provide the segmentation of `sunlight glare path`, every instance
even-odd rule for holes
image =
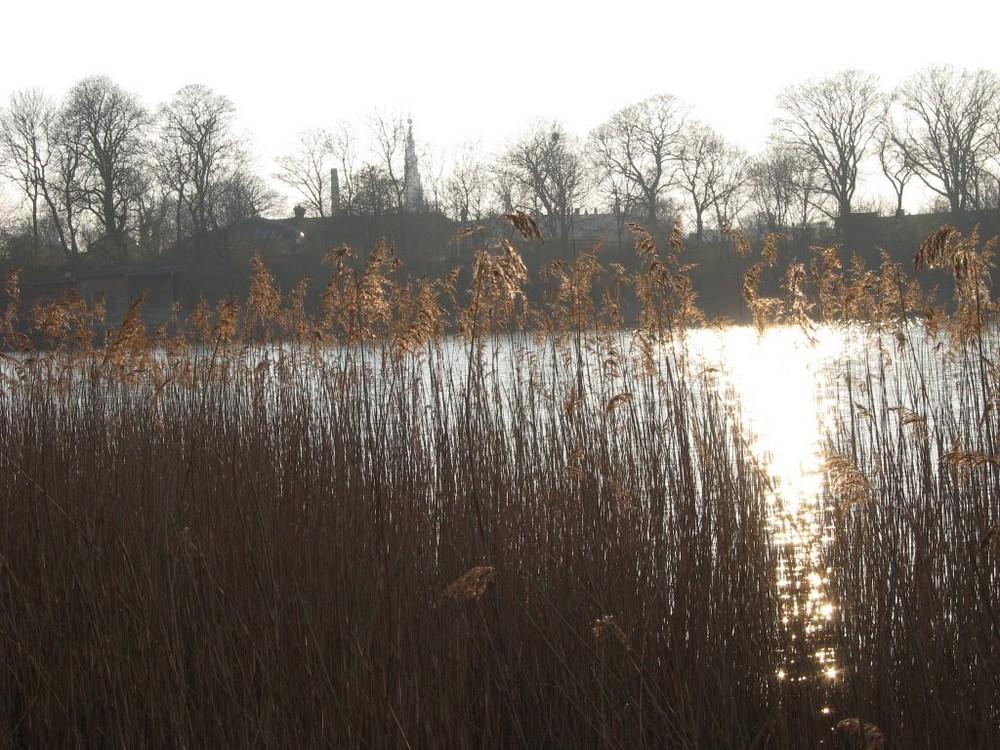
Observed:
[[[720,358],[720,387],[743,437],[767,484],[769,525],[778,563],[776,577],[780,598],[781,666],[775,676],[781,681],[829,684],[842,674],[830,642],[830,625],[838,610],[829,593],[829,572],[825,560],[831,533],[824,506],[824,456],[821,429],[833,419],[836,402],[828,386],[829,366],[845,351],[844,334],[831,329],[818,329],[811,340],[799,327],[773,328],[761,334],[752,328],[732,328],[716,333],[715,346]]]

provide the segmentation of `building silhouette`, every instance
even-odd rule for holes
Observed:
[[[403,197],[403,210],[413,212],[425,210],[425,206],[417,156],[413,134],[412,118],[408,122],[408,127],[405,151]]]

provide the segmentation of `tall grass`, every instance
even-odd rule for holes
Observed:
[[[530,305],[523,295],[525,269],[509,237],[484,246],[467,272],[432,281],[401,282],[390,249],[379,245],[360,263],[349,248],[334,250],[320,309],[307,314],[302,286],[283,296],[259,260],[249,299],[199,306],[188,320],[147,332],[137,304],[119,330],[101,334],[101,312],[72,297],[32,311],[20,310],[13,275],[4,327],[14,349],[3,360],[0,426],[0,735],[10,747],[751,747],[798,748],[833,743],[839,718],[875,723],[896,747],[994,747],[1000,741],[998,635],[1000,520],[994,440],[997,338],[985,285],[990,247],[952,235],[938,236],[934,262],[981,272],[961,293],[952,319],[961,322],[939,351],[915,344],[912,318],[932,316],[897,267],[841,269],[832,248],[811,265],[791,264],[780,300],[759,297],[756,282],[775,265],[777,238],[770,238],[743,291],[759,325],[860,320],[892,348],[877,350],[844,381],[850,418],[829,435],[829,485],[835,533],[827,555],[840,608],[833,642],[845,670],[830,716],[821,715],[817,684],[783,684],[775,549],[769,539],[766,477],[707,370],[689,355],[689,330],[703,324],[676,236],[665,250],[637,226],[638,272],[601,268],[598,249],[552,267],[546,304]],[[633,294],[641,311],[636,329],[623,329],[622,294]],[[927,387],[946,368],[963,376],[946,390]],[[511,224],[527,236],[538,231],[528,217],[516,215]],[[47,348],[30,347],[24,328]]]

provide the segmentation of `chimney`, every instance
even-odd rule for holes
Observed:
[[[335,217],[339,216],[341,209],[340,191],[338,171],[336,168],[332,168],[330,176],[331,194],[331,217]]]

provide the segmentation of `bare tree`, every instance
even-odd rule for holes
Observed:
[[[595,185],[595,191],[597,198],[614,218],[616,227],[616,235],[619,246],[624,242],[628,222],[636,218],[633,214],[642,209],[642,200],[638,194],[635,185],[620,174],[604,174]]]
[[[466,142],[460,145],[455,154],[451,173],[445,181],[444,192],[448,210],[457,221],[481,221],[484,215],[488,198],[488,168],[480,158],[481,146],[477,143]]]
[[[750,200],[759,228],[765,232],[777,232],[797,227],[804,228],[817,219],[817,198],[823,199],[818,188],[818,168],[811,159],[806,159],[800,150],[773,143],[764,153],[751,162],[748,168],[748,175],[751,193]]]
[[[905,159],[928,188],[948,201],[951,212],[957,214],[984,207],[983,187],[987,177],[987,163],[994,154],[998,124],[997,108],[1000,101],[1000,77],[988,70],[958,70],[950,66],[932,66],[917,73],[902,84],[896,92],[895,101],[902,113],[901,127],[894,137]]]
[[[277,158],[278,171],[275,175],[276,179],[295,190],[304,200],[303,206],[321,217],[327,216],[331,207],[330,182],[330,172],[334,159],[333,140],[329,132],[324,129],[310,129],[299,134],[296,149],[293,153]]]
[[[68,134],[68,126],[64,118],[59,116],[54,123],[48,137],[49,147],[52,153],[51,168],[43,185],[45,201],[48,206],[51,224],[66,257],[73,264],[79,258],[80,248],[79,243],[80,229],[83,224],[82,215],[86,210],[89,198],[83,191],[78,175],[84,168],[84,146],[79,138]]]
[[[579,207],[585,193],[586,174],[578,140],[567,133],[560,123],[552,121],[541,121],[531,124],[526,133],[505,150],[500,160],[501,168],[509,175],[517,192],[514,208],[530,210],[544,217],[564,245],[569,240],[573,214]]]
[[[355,178],[358,160],[356,131],[348,122],[341,120],[330,134],[332,155],[338,171],[340,210],[349,215],[354,214],[355,188]]]
[[[0,256],[10,258],[17,242],[17,236],[24,233],[19,232],[19,227],[23,222],[18,209],[12,196],[0,190]]]
[[[883,174],[892,187],[895,199],[894,213],[897,218],[903,215],[903,201],[905,188],[916,173],[914,166],[910,161],[905,151],[900,147],[901,139],[898,133],[898,127],[887,108],[877,135],[876,148],[880,166]]]
[[[716,224],[721,233],[737,225],[750,200],[750,159],[744,150],[735,146],[727,146],[722,173],[714,184],[711,200],[712,208],[715,214]]]
[[[638,196],[644,206],[646,219],[652,229],[657,228],[660,199],[674,183],[688,108],[672,95],[657,95],[621,109],[591,134],[589,150],[593,156],[601,180],[622,178],[627,186],[626,193]]]
[[[148,122],[148,114],[135,96],[125,91],[105,76],[91,76],[75,84],[70,91],[62,111],[63,133],[71,148],[77,148],[81,158],[77,184],[85,206],[97,219],[104,235],[95,246],[105,248],[121,261],[126,259],[126,231],[129,226],[130,215],[138,199],[137,191],[146,183],[140,176],[144,169],[143,131]]]
[[[778,96],[777,104],[783,114],[775,122],[776,136],[785,143],[798,148],[815,163],[822,178],[818,187],[832,198],[838,217],[844,218],[851,214],[853,197],[856,191],[860,164],[873,137],[882,107],[883,96],[874,75],[849,70],[815,81],[809,81],[786,89]]]
[[[379,111],[371,115],[369,122],[374,141],[376,160],[375,166],[387,176],[392,187],[394,197],[392,210],[402,210],[404,201],[405,154],[407,134],[407,128],[402,116]]]
[[[238,166],[226,177],[214,185],[211,198],[215,220],[219,226],[227,226],[240,219],[258,217],[276,210],[281,204],[280,196],[266,184],[246,163]]]
[[[0,169],[3,175],[16,184],[28,202],[31,218],[32,252],[37,253],[39,246],[39,215],[44,206],[44,192],[46,188],[46,175],[51,155],[48,145],[48,137],[52,131],[57,112],[55,103],[38,89],[28,89],[14,92],[11,96],[9,107],[0,112]]]
[[[167,197],[168,209],[173,215],[173,228],[174,242],[179,246],[184,238],[194,234],[186,204],[186,197],[191,190],[192,176],[184,145],[179,139],[160,137],[151,145],[151,156],[157,184]]]
[[[679,162],[678,183],[690,201],[695,221],[695,235],[700,242],[704,239],[704,220],[706,212],[714,213],[722,228],[735,218],[738,203],[735,199],[745,180],[744,156],[740,150],[730,145],[712,128],[702,123],[693,123],[688,128],[682,138]]]
[[[424,206],[427,210],[436,211],[442,211],[445,198],[444,160],[437,147],[429,143],[424,143],[419,150],[420,178],[420,185]]]
[[[356,215],[371,218],[379,218],[398,209],[398,202],[397,185],[386,169],[379,165],[369,164],[364,166],[356,173],[355,178],[354,210]]]
[[[245,152],[234,130],[235,108],[228,98],[203,85],[193,84],[181,88],[170,101],[160,107],[158,117],[160,135],[158,151],[161,177],[165,177],[176,193],[178,211],[182,206],[189,216],[196,250],[200,250],[203,239],[209,231],[218,228],[212,199],[218,192],[216,187],[230,176],[245,157]]]
[[[508,213],[521,206],[522,201],[520,181],[514,171],[502,156],[497,156],[490,165],[490,177],[489,182],[491,187],[492,197],[501,212]]]
[[[154,256],[162,253],[171,238],[177,239],[178,233],[172,223],[171,214],[175,212],[177,201],[165,184],[158,179],[152,179],[149,188],[143,192],[136,204],[136,214],[135,229],[138,246]]]
[[[18,186],[29,204],[31,219],[32,252],[36,252],[44,241],[57,243],[71,264],[78,258],[78,213],[85,204],[77,179],[82,159],[82,146],[66,136],[66,128],[56,104],[39,90],[21,90],[12,95],[9,108],[0,113],[0,152],[4,175]]]

